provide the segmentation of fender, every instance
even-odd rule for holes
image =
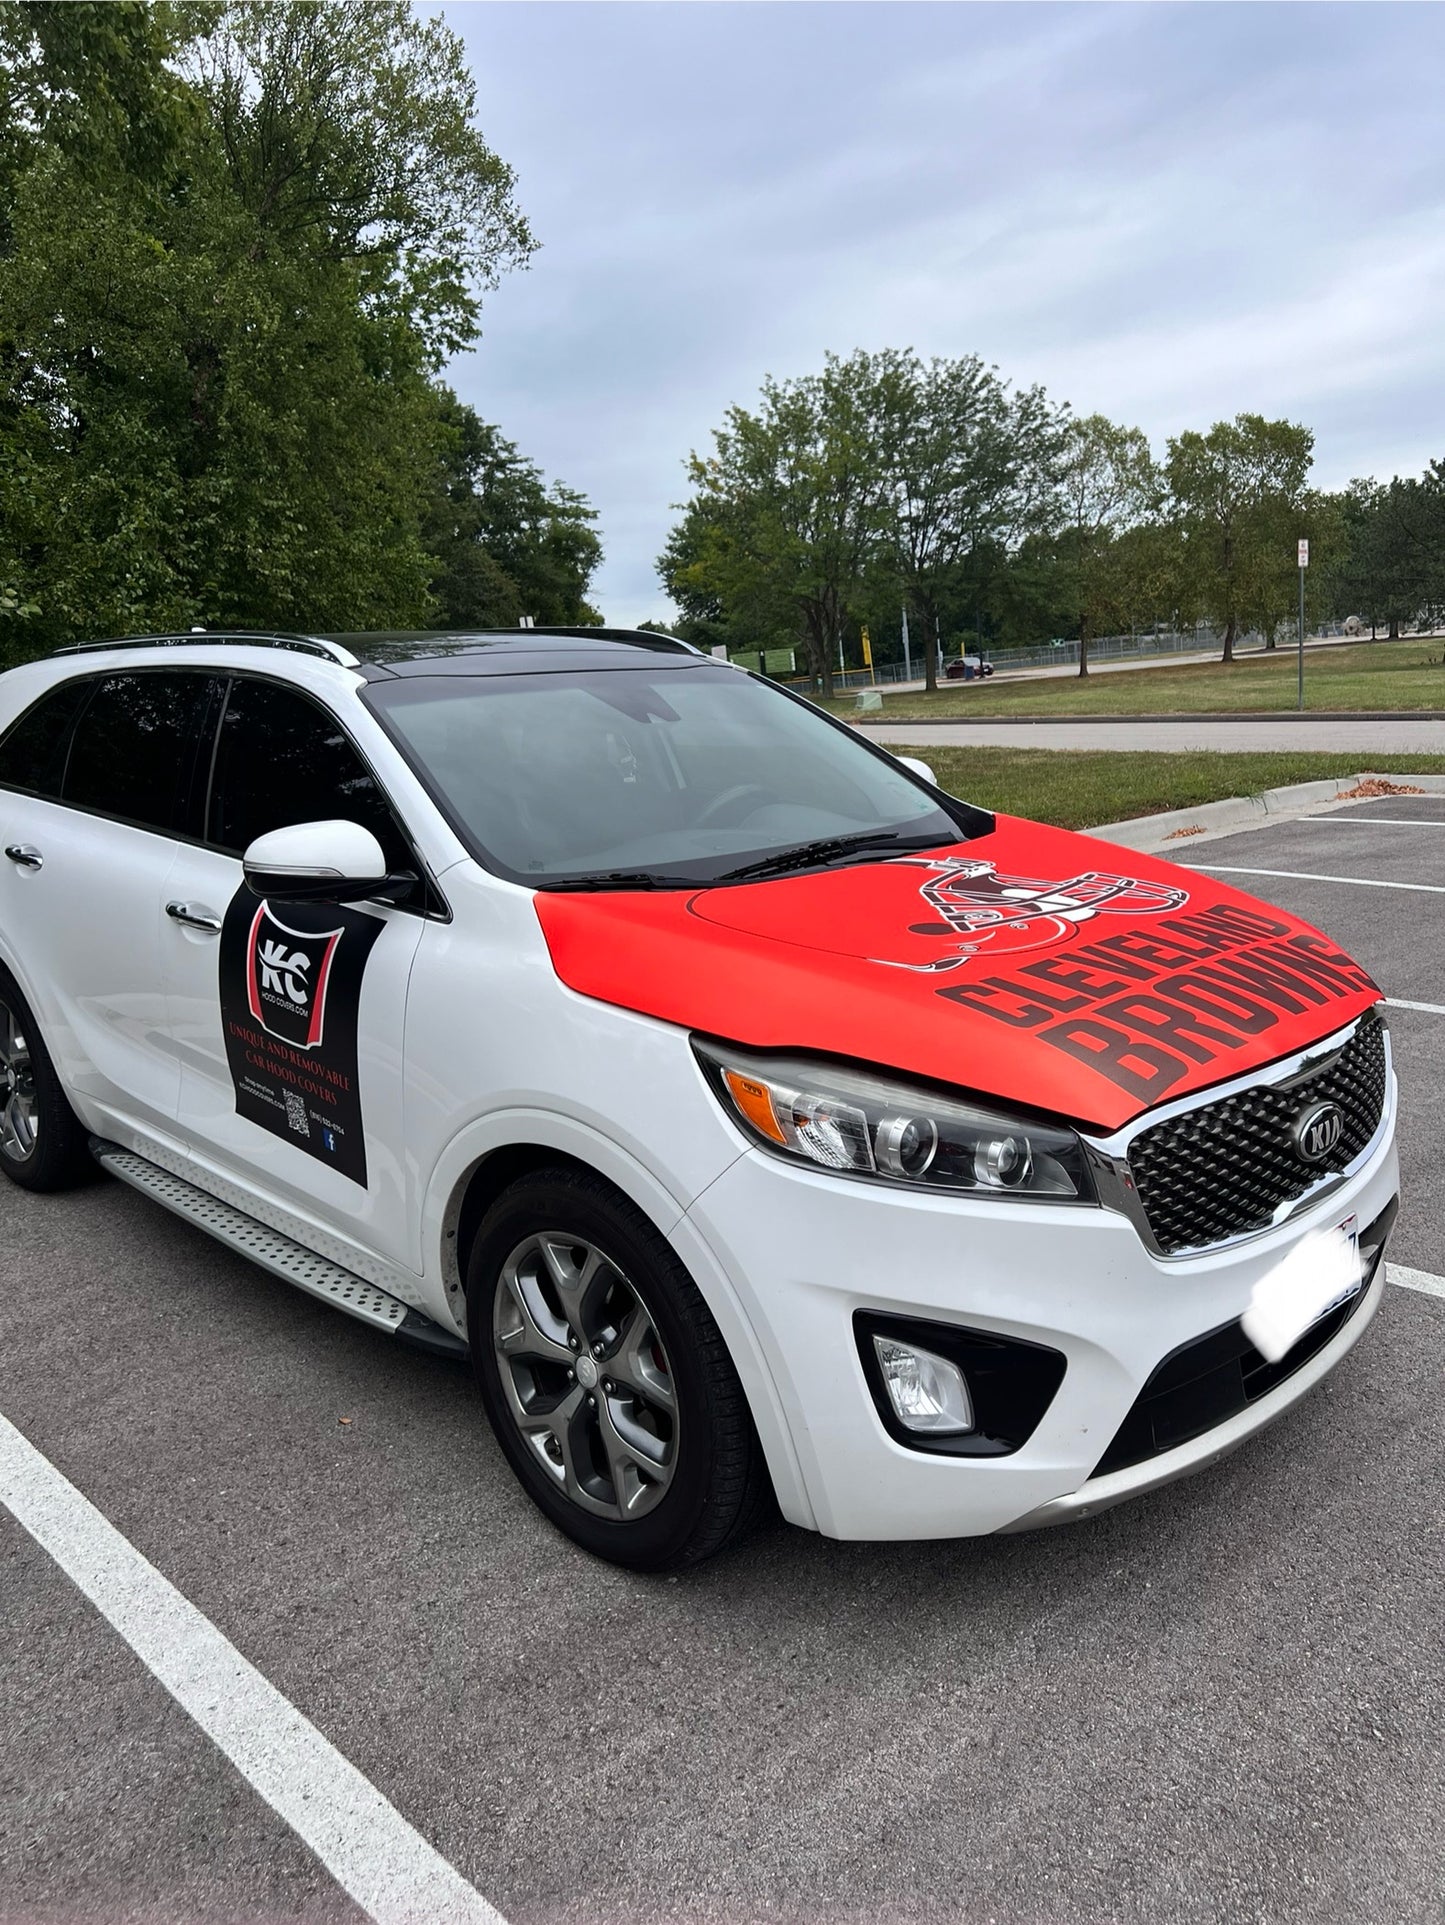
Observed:
[[[494,1152],[526,1144],[552,1149],[592,1168],[628,1198],[669,1242],[688,1270],[719,1327],[741,1381],[768,1465],[779,1507],[788,1521],[812,1530],[817,1526],[774,1376],[750,1320],[722,1266],[686,1214],[686,1207],[647,1167],[603,1133],[558,1111],[518,1107],[493,1112],[467,1126],[452,1139],[433,1168],[422,1205],[421,1224],[428,1314],[445,1325],[465,1330],[463,1283],[457,1262],[456,1225],[467,1184],[477,1165]],[[740,1142],[737,1156],[748,1154]]]
[[[76,1093],[65,1074],[66,1050],[57,1046],[57,1039],[68,1037],[70,1033],[60,1006],[47,1000],[25,969],[4,930],[0,928],[0,964],[11,975],[39,1025],[53,1067],[67,1101],[88,1131],[115,1130],[89,1101]],[[139,1140],[129,1145],[142,1155],[146,1153]]]

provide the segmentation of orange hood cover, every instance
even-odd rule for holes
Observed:
[[[1087,837],[1000,815],[992,833],[928,853],[743,885],[660,892],[538,893],[536,907],[558,977],[576,992],[739,1044],[853,1058],[1112,1131],[1152,1106],[1273,1061],[1335,1031],[1381,998],[1367,973],[1311,926],[1204,875]]]

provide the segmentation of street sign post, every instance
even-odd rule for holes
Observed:
[[[1302,712],[1304,707],[1304,648],[1305,626],[1305,572],[1309,564],[1309,539],[1300,538],[1298,542],[1299,596],[1297,689],[1297,709]]]

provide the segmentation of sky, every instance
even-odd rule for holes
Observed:
[[[1248,410],[1304,422],[1316,431],[1316,486],[1417,471],[1445,452],[1445,8],[1431,5],[1191,4],[742,4],[460,0],[443,11],[467,45],[485,137],[517,172],[517,197],[542,246],[486,300],[482,341],[446,377],[553,479],[583,490],[598,510],[605,554],[591,597],[611,624],[669,615],[654,563],[687,490],[685,458],[707,448],[729,405],[752,405],[762,379],[811,373],[829,351],[912,347],[924,356],[977,354],[1014,382],[1144,430],[1161,455],[1167,436]]]

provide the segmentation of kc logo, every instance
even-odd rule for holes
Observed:
[[[308,989],[303,979],[310,966],[311,957],[303,951],[293,949],[289,955],[285,943],[267,939],[259,944],[257,954],[262,992],[283,993],[296,1005],[304,1007],[308,1001]]]
[[[251,1016],[267,1033],[291,1045],[307,1049],[319,1049],[323,1040],[327,984],[336,950],[345,931],[339,928],[314,934],[297,930],[282,922],[263,901],[251,924],[246,953],[246,988]]]
[[[1184,906],[1188,892],[1166,885],[1105,872],[1085,872],[1057,881],[1001,873],[988,861],[972,857],[901,858],[898,866],[915,866],[930,872],[919,893],[938,919],[909,925],[915,936],[955,938],[947,952],[924,960],[874,959],[921,973],[941,973],[961,968],[986,946],[991,956],[1051,947],[1070,939],[1078,925],[1100,914],[1161,914]]]

